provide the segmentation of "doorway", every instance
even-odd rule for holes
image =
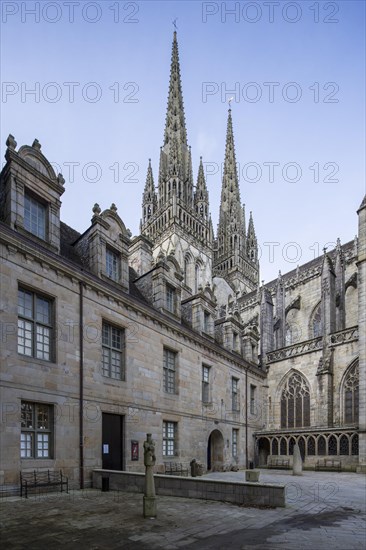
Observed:
[[[207,450],[207,470],[215,471],[219,471],[222,469],[224,461],[224,439],[222,434],[219,430],[215,429],[211,433],[208,439]]]
[[[102,413],[102,469],[118,470],[122,470],[124,466],[123,462],[124,454],[123,426],[124,422],[124,416],[115,414],[106,413]]]

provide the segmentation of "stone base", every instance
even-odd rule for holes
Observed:
[[[259,480],[260,471],[258,470],[246,470],[246,481],[249,482],[258,482]]]
[[[365,473],[366,475],[366,464],[359,464],[356,469],[356,473]]]
[[[148,497],[144,496],[143,499],[143,516],[146,518],[151,518],[156,517],[157,514],[156,509],[156,497]]]

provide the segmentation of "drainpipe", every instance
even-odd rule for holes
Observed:
[[[248,469],[248,390],[248,366],[245,371],[245,392],[246,396],[245,417],[245,432],[246,444],[245,442],[246,448],[246,469]]]
[[[79,477],[80,489],[84,489],[84,435],[83,412],[83,366],[84,368],[83,359],[84,352],[83,343],[83,292],[84,284],[80,280],[79,285],[79,351],[80,355],[79,372]]]

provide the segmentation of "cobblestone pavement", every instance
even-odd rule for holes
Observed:
[[[345,473],[304,472],[303,477],[293,477],[290,471],[271,471],[261,470],[261,481],[284,484],[286,488],[286,508],[269,509],[261,508],[248,508],[219,502],[170,497],[158,497],[158,517],[154,519],[142,519],[142,495],[112,491],[105,493],[91,489],[83,491],[71,490],[69,494],[61,493],[51,493],[47,495],[34,495],[27,500],[16,497],[3,498],[0,503],[1,521],[1,544],[3,549],[86,549],[91,550],[120,548],[131,550],[188,548],[189,550],[222,549],[321,550],[363,550],[366,546],[365,513],[365,477],[359,474]],[[209,478],[244,481],[244,472],[210,473]]]

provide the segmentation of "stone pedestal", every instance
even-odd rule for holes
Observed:
[[[293,455],[293,475],[297,475],[301,476],[302,474],[302,460],[300,450],[298,444],[294,444]]]
[[[249,482],[257,482],[259,481],[260,471],[258,470],[246,470],[246,481]]]
[[[144,443],[144,464],[146,469],[145,476],[145,491],[143,499],[143,516],[146,518],[151,518],[156,517],[156,506],[155,485],[154,481],[153,468],[155,464],[156,460],[155,453],[155,444],[152,438],[151,434],[147,434],[147,439]]]
[[[143,499],[143,514],[144,518],[155,518],[157,514],[156,505],[156,496],[152,497],[144,496]]]

